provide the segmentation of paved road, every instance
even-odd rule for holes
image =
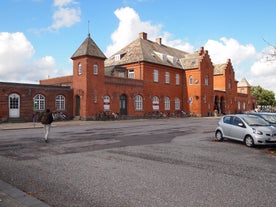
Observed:
[[[198,206],[258,206],[271,207],[276,206],[275,194],[276,190],[276,156],[269,152],[269,148],[250,149],[239,143],[230,141],[220,142],[214,141],[214,128],[217,122],[217,118],[187,118],[183,119],[147,120],[129,121],[99,122],[78,126],[53,127],[49,144],[42,142],[42,128],[14,130],[0,130],[0,179],[15,186],[20,189],[54,207],[169,207]]]

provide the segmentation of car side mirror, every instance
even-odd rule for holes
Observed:
[[[238,126],[243,127],[244,127],[244,124],[242,123],[238,123]]]

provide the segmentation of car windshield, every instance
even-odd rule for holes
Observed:
[[[243,117],[243,120],[250,126],[268,126],[269,124],[268,122],[263,119],[256,116],[249,116],[247,117]]]
[[[262,114],[261,116],[266,120],[270,122],[270,123],[274,123],[275,125],[276,121],[276,114]]]

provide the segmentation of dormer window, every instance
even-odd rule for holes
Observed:
[[[121,59],[121,55],[119,54],[115,55],[115,59],[114,57],[115,61],[119,61]]]

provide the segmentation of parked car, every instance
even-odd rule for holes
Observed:
[[[217,126],[215,130],[215,139],[222,142],[224,138],[236,140],[244,142],[246,146],[251,147],[255,145],[276,145],[276,127],[272,126],[266,121],[258,116],[253,115],[249,114],[237,114],[233,115],[226,115],[222,117],[219,121]]]
[[[276,127],[276,113],[264,112],[257,112],[255,113],[247,113],[250,114],[255,115],[260,117],[264,119],[270,123],[272,125]]]

